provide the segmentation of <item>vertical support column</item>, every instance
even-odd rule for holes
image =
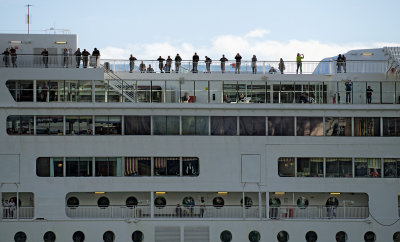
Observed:
[[[151,193],[150,196],[150,202],[151,214],[151,218],[154,218],[154,191],[149,192]]]
[[[37,100],[37,81],[35,80],[33,80],[33,102],[35,103]]]
[[[151,175],[149,176],[154,176],[154,158],[152,155],[151,160]]]
[[[295,172],[294,170],[295,174],[294,177],[297,177],[297,157],[294,158],[295,166]]]
[[[95,166],[95,157],[92,157],[92,176],[96,176],[96,174],[95,171],[96,173]]]
[[[266,121],[266,127],[265,128],[266,132],[266,136],[268,136],[268,116],[265,117]]]
[[[297,136],[297,116],[294,116],[294,136]]]
[[[63,135],[66,135],[66,117],[67,116],[63,115]]]
[[[95,81],[93,80],[91,80],[92,88],[91,92],[92,94],[92,102],[95,103]]]
[[[182,224],[180,227],[180,242],[185,242],[184,239],[184,227]]]
[[[34,119],[34,123],[33,121],[34,128],[33,126],[34,130],[34,135],[36,135],[36,115],[34,115],[33,117]]]
[[[92,115],[92,131],[93,129],[92,135],[95,135],[95,115]]]
[[[243,186],[242,197],[242,202],[243,200],[242,205],[242,218],[244,219],[246,218],[245,209],[245,199],[244,188]],[[245,187],[245,182],[244,185]]]
[[[382,89],[383,85],[382,87],[382,81],[380,81],[380,104],[384,103],[383,102],[383,95],[382,97],[383,93]]]
[[[18,184],[16,184],[17,190],[17,197],[15,202],[16,204],[17,216],[17,220],[19,220],[19,211],[20,213],[19,209],[20,211],[19,206],[19,188]]]
[[[352,176],[354,179],[355,175],[355,159],[356,158],[352,157]]]
[[[380,117],[380,136],[383,136],[383,117]]]
[[[264,60],[262,65],[263,69],[263,74],[265,74],[265,62]]]
[[[354,117],[351,117],[351,136],[354,136]]]
[[[259,214],[259,218],[261,219],[263,218],[262,211],[262,196],[260,190],[258,193],[258,204]]]
[[[207,81],[207,90],[208,102],[206,103],[210,103],[211,102],[210,89],[210,81]]]
[[[323,118],[323,135],[324,137],[326,132],[325,121],[325,115]]]
[[[266,191],[265,196],[266,200],[265,209],[265,216],[268,220],[270,218],[269,213],[269,193],[270,192]]]
[[[324,177],[323,175],[324,179],[326,176],[326,157],[324,157],[323,160],[323,173]]]
[[[125,117],[123,114],[121,117],[121,135],[124,135],[125,133],[124,116]]]
[[[67,174],[66,173],[66,157],[63,157],[63,175],[65,178]]]

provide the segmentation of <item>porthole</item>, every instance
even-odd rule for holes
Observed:
[[[144,240],[144,236],[143,232],[142,232],[138,230],[136,232],[135,230],[132,234],[132,241],[135,242],[142,242]]]
[[[70,197],[69,199],[68,197],[67,203],[67,207],[72,208],[80,207],[79,206],[79,199],[75,197]]]
[[[27,237],[25,233],[21,231],[19,232],[17,232],[14,237],[14,241],[17,242],[25,242],[27,239]]]
[[[50,231],[49,231],[45,233],[43,237],[44,242],[54,242],[56,240],[56,236],[54,232]]]
[[[232,239],[232,233],[230,231],[226,230],[222,232],[221,231],[220,237],[221,241],[224,242],[230,242]]]
[[[347,240],[347,233],[343,231],[339,231],[341,232],[336,233],[336,241],[339,242],[346,242]]]
[[[160,196],[159,196],[155,198],[154,203],[155,207],[160,208],[162,208],[166,206],[166,199],[164,197]]]
[[[376,241],[376,236],[374,232],[370,231],[369,231],[365,233],[364,238],[365,242],[372,242]]]
[[[190,197],[185,197],[182,201],[182,203],[184,207],[188,207],[191,206],[191,207],[195,206],[195,203],[193,197],[192,197],[188,196]]]
[[[107,208],[110,204],[110,202],[108,198],[106,197],[100,197],[97,202],[98,206],[98,207],[103,208]]]
[[[305,237],[307,242],[316,242],[318,237],[316,233],[317,232],[311,231],[307,232],[307,233]]]
[[[395,232],[393,236],[393,242],[400,242],[400,231],[396,232]]]
[[[74,233],[72,237],[73,241],[74,242],[83,242],[85,240],[85,236],[83,232],[79,231],[78,231]]]
[[[261,236],[259,232],[257,231],[252,231],[250,232],[248,237],[250,242],[259,242],[261,238]]]
[[[106,231],[103,235],[103,241],[106,242],[113,242],[115,239],[115,234],[111,231]]]
[[[224,205],[224,199],[221,197],[215,197],[213,200],[213,206],[217,208],[223,207]]]
[[[135,197],[131,196],[132,197],[128,197],[126,200],[126,205],[128,208],[132,208],[138,205],[138,201]]]
[[[245,199],[245,207],[249,208],[250,207],[253,205],[253,202],[251,198],[246,196]],[[243,197],[240,201],[241,206],[243,206]]]
[[[308,199],[304,197],[299,197],[297,201],[297,205],[300,209],[304,209],[308,207],[309,203]]]
[[[339,204],[339,202],[337,198],[335,197],[331,197],[327,199],[326,204],[327,208],[329,206],[337,207]]]
[[[279,198],[278,198],[272,197],[274,198],[270,198],[269,201],[269,206],[272,207],[279,207],[281,206],[281,202]]]
[[[277,238],[278,242],[285,242],[289,241],[289,234],[285,231],[281,231],[277,234]]]

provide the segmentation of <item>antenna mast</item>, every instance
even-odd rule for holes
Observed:
[[[26,6],[28,9],[27,21],[28,27],[28,34],[29,36],[30,30],[29,32],[30,18],[30,7],[34,6],[33,5],[27,4]]]

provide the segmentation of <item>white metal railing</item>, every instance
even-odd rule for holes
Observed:
[[[2,213],[2,218],[5,219],[32,219],[34,216],[34,207],[1,207]]]
[[[75,218],[137,218],[150,217],[150,206],[134,206],[130,207],[122,206],[110,206],[101,208],[97,206],[81,206],[77,207],[66,207],[66,213],[68,217]]]
[[[281,207],[270,207],[269,212],[270,218],[275,219],[363,219],[369,217],[369,207],[336,207],[314,206],[309,206],[305,208],[300,208],[296,206],[283,206]]]
[[[63,55],[53,55],[49,54],[46,58],[39,54],[17,54],[17,57],[1,55],[0,67],[19,68],[72,68],[81,67],[94,68],[99,67],[100,59],[100,55],[97,59],[95,56],[82,57],[84,56],[79,57],[72,55],[65,56]]]

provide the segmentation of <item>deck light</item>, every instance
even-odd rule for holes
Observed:
[[[105,194],[105,192],[94,192],[94,194]]]
[[[332,192],[329,194],[334,195],[340,195],[342,193],[336,192]]]
[[[166,194],[166,192],[155,192],[155,194],[160,194],[158,195]]]
[[[276,192],[273,194],[278,195],[285,195],[285,192]]]
[[[218,194],[228,194],[228,192],[218,192]]]
[[[67,41],[56,41],[55,44],[67,44]]]
[[[63,165],[64,164],[60,163],[56,165],[59,167],[62,167]]]
[[[363,53],[360,55],[367,56],[372,56],[374,54],[372,53]]]
[[[11,43],[9,44],[21,44],[22,42],[23,41],[18,41],[14,40],[9,42]]]

